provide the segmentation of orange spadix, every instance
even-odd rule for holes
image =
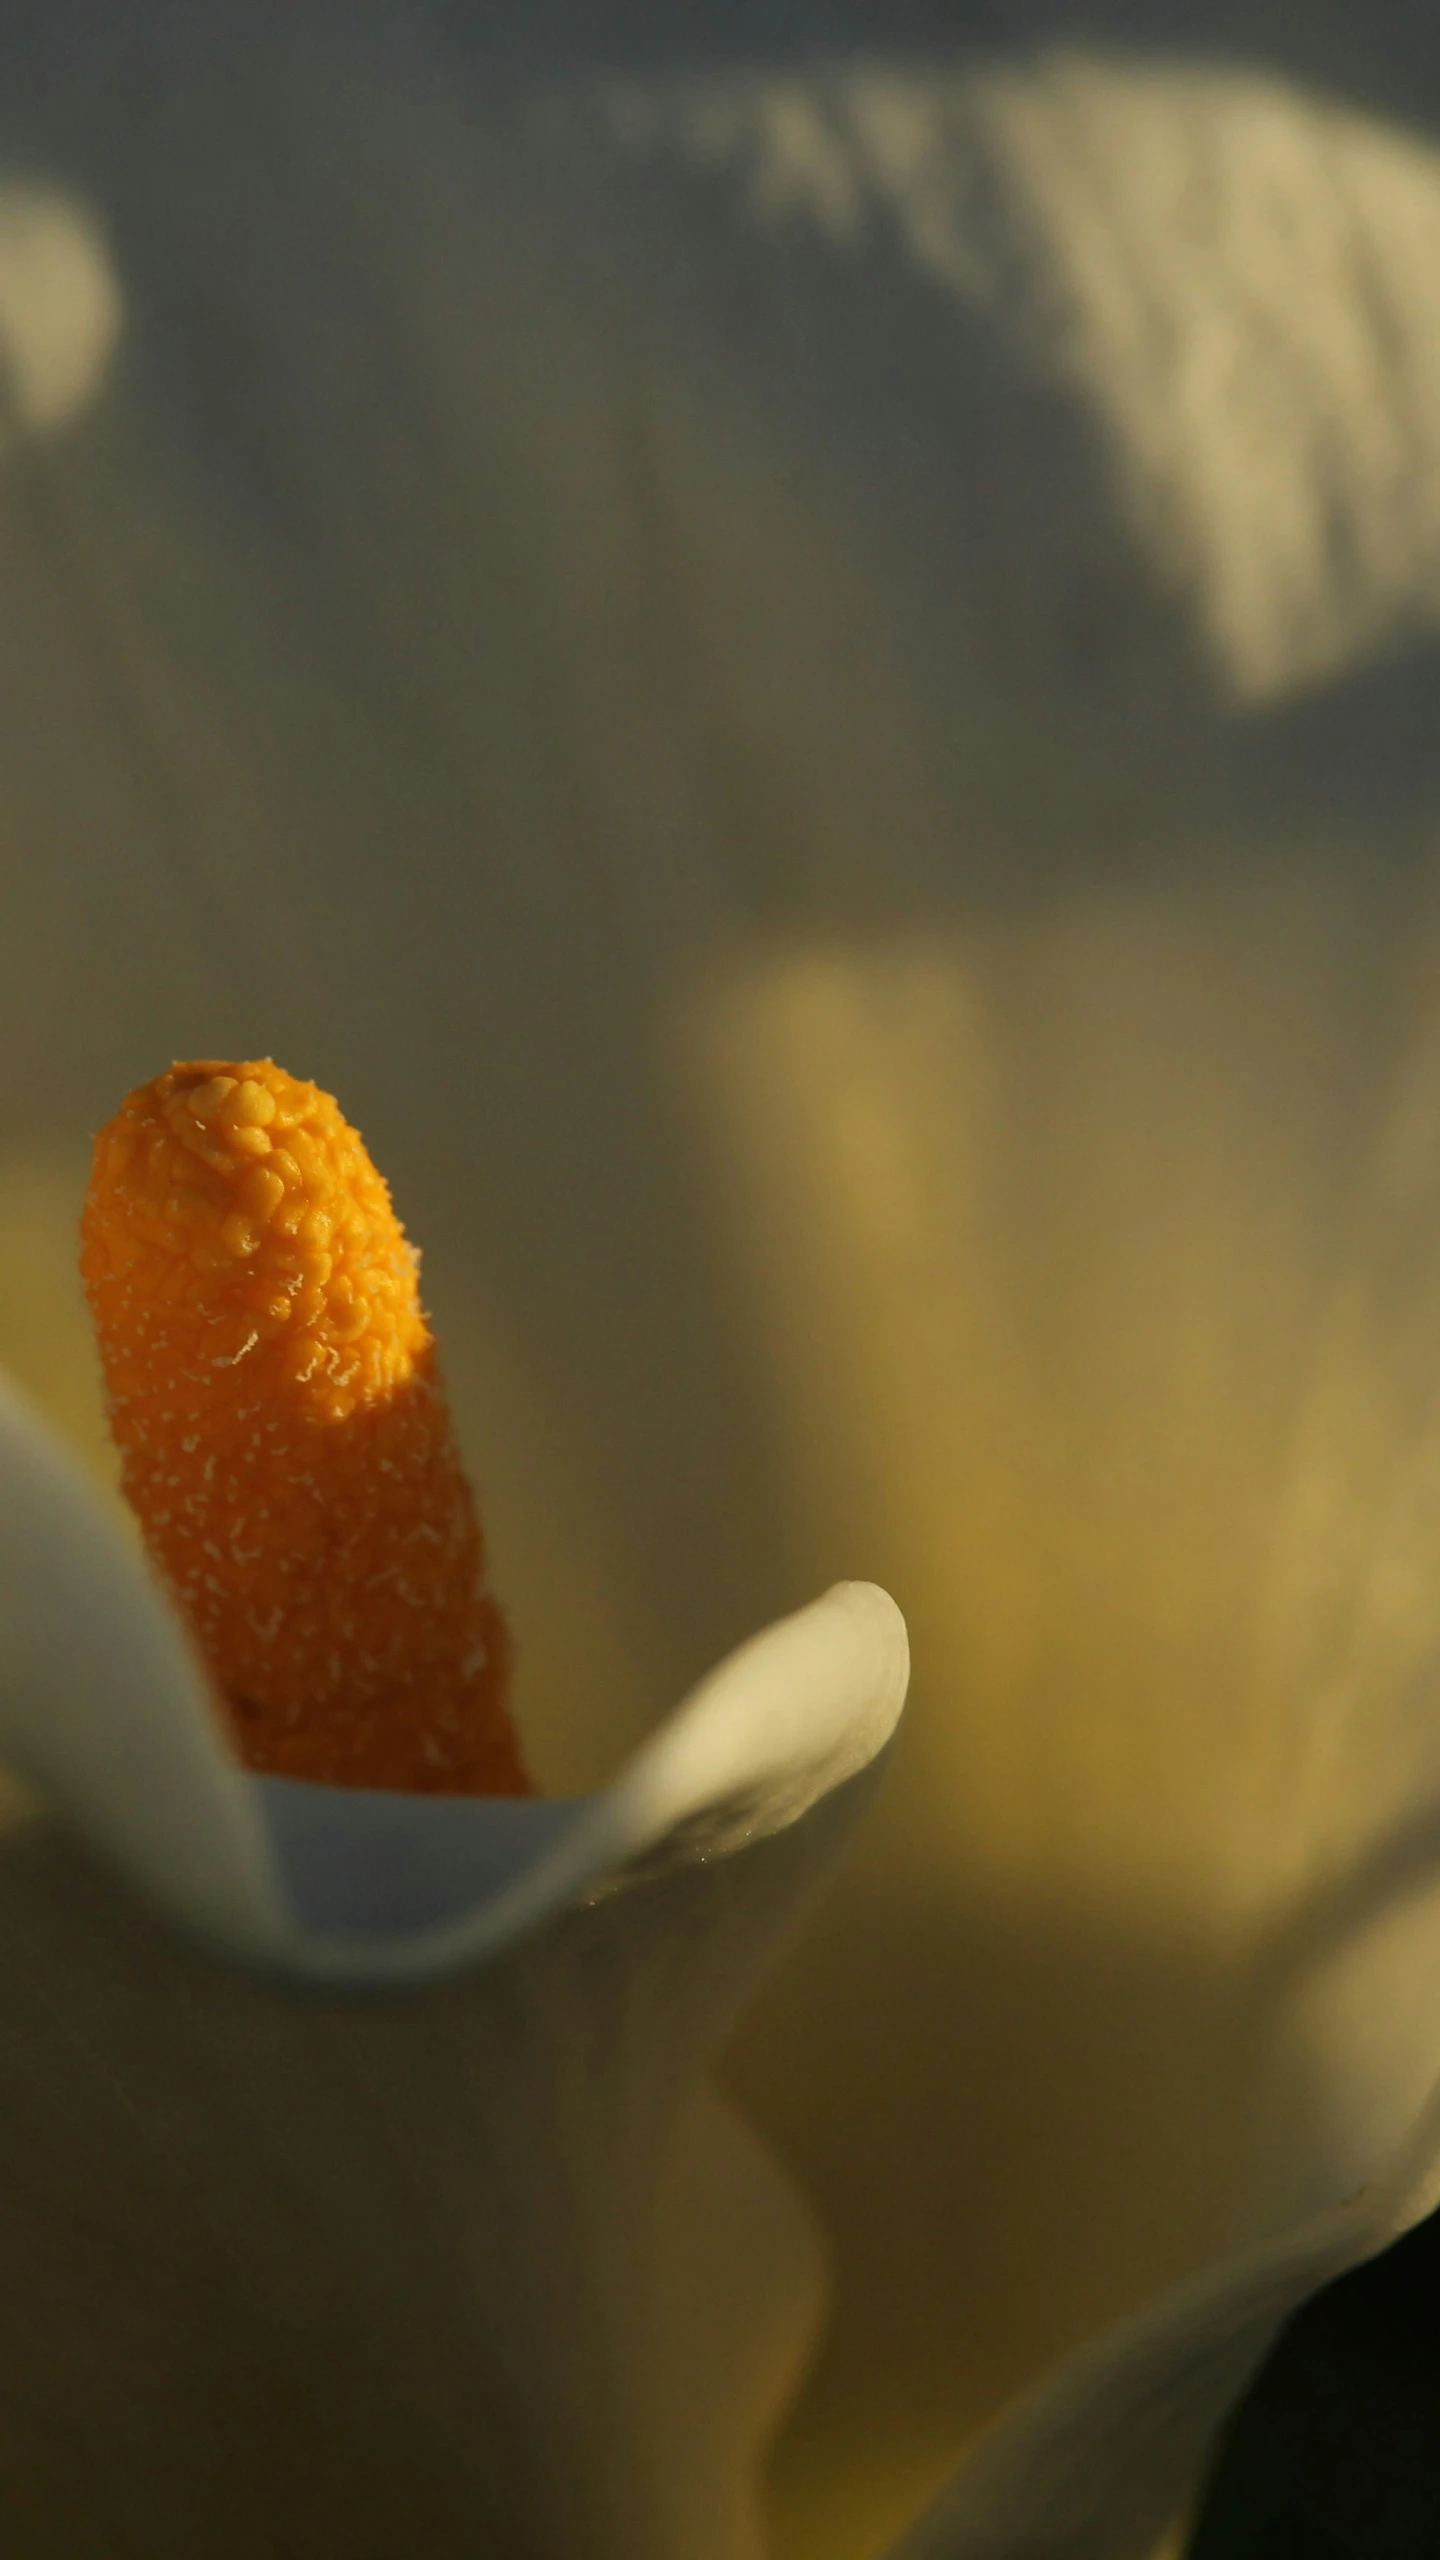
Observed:
[[[257,1770],[342,1784],[458,1794],[516,1794],[529,1788],[505,1706],[510,1652],[503,1620],[485,1584],[483,1540],[436,1369],[434,1342],[419,1302],[417,1260],[362,1142],[329,1095],[264,1061],[180,1063],[132,1094],[97,1139],[82,1227],[82,1273],[95,1321],[124,1484],[150,1552],[213,1672],[245,1763]]]

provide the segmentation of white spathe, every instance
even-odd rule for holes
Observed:
[[[842,1842],[896,1724],[909,1666],[900,1613],[873,1585],[843,1585],[722,1664],[604,1793],[575,1803],[424,1801],[250,1779],[228,1758],[197,1666],[131,1549],[46,1429],[0,1381],[0,1719],[5,1757],[127,1881],[125,1887],[23,1812],[0,1844],[0,2164],[8,2317],[0,2332],[0,2524],[97,2536],[114,2530],[143,2555],[325,2546],[361,2550],[376,2531],[417,2553],[473,2550],[499,2534],[508,2553],[742,2560],[760,2552],[754,2463],[813,2336],[821,2270],[809,2218],[765,2151],[703,2080],[703,2064],[766,1952],[798,1914]],[[1434,2206],[1440,2186],[1440,2104],[1431,2099],[1360,2191],[1317,2215],[1293,2216],[1082,2351],[1007,2416],[896,2548],[893,2560],[1143,2560],[1197,2478],[1217,2427],[1290,2309]],[[1423,1838],[1401,1838],[1339,1925],[1356,1933],[1427,1894]],[[245,1969],[153,1921],[129,1885]]]
[[[1376,2185],[1189,2279],[1156,2304],[1078,2352],[999,2421],[890,2554],[890,2560],[1150,2560],[1199,2490],[1221,2429],[1289,2317],[1315,2292],[1394,2241],[1440,2204],[1440,2090],[1439,2086]]]
[[[299,1],[282,40],[217,2],[235,49],[113,94],[71,148],[78,199],[103,205],[133,326],[100,399],[0,485],[8,697],[0,1090],[8,1147],[59,1153],[164,1055],[264,1047],[336,1087],[372,1137],[419,1235],[550,1749],[573,1699],[617,1745],[728,1639],[864,1559],[902,1598],[926,1677],[875,1847],[760,2029],[771,2119],[825,2177],[851,2279],[826,2459],[864,2470],[885,2417],[920,2410],[942,2450],[1061,2351],[1138,2312],[995,2439],[933,2531],[1081,2550],[1133,2544],[1142,2484],[1183,2470],[1255,2343],[1253,2281],[1271,2312],[1336,2258],[1291,2237],[1369,2188],[1336,2245],[1379,2233],[1434,2070],[1432,1864],[1414,1832],[1413,1888],[1358,1909],[1349,1889],[1436,1795],[1432,1164],[1433,1053],[1432,756],[1405,706],[1426,665],[1384,654],[1436,626],[1435,153],[1424,137],[1239,64],[905,55],[799,64],[777,41],[722,81],[660,11],[621,132],[579,8],[528,82],[423,34],[392,52]],[[333,1842],[310,1926],[332,1945],[346,1878]],[[294,1797],[265,1848],[309,1875]],[[885,1994],[855,2002],[847,1954]]]
[[[929,63],[862,54],[813,64],[613,82],[604,101],[617,136],[633,151],[729,173],[755,221],[779,231],[809,228],[850,252],[892,230],[909,261],[964,308],[987,316],[1102,422],[1120,502],[1161,574],[1185,595],[1223,683],[1251,704],[1304,689],[1436,619],[1440,598],[1440,450],[1434,430],[1440,166],[1433,140],[1242,64],[1054,48],[1033,59]]]
[[[608,1791],[573,1804],[420,1804],[253,1781],[228,1762],[197,1670],[137,1560],[50,1437],[8,1390],[0,1390],[0,1736],[5,1758],[101,1856],[94,1864],[44,1819],[18,1819],[0,1845],[0,2246],[8,2304],[0,2345],[0,2446],[16,2454],[25,2503],[1,2523],[104,2537],[145,2555],[339,2549],[744,2560],[757,2549],[754,2462],[814,2330],[820,2263],[808,2216],[761,2146],[704,2082],[704,2067],[738,2000],[837,1852],[901,1710],[907,1667],[903,1622],[884,1593],[850,1584],[741,1650],[684,1705]],[[132,1886],[210,1947],[154,1920]],[[402,1983],[407,1996],[324,1998]]]

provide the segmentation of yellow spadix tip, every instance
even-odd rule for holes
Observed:
[[[347,1785],[457,1794],[516,1794],[529,1787],[505,1705],[511,1652],[503,1619],[486,1585],[483,1541],[419,1300],[418,1262],[364,1145],[331,1096],[264,1060],[180,1063],[130,1094],[98,1138],[82,1223],[82,1275],[94,1318],[124,1485],[152,1559],[211,1667],[244,1762],[257,1770]]]

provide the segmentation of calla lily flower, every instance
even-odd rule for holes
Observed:
[[[1046,50],[830,7],[792,26],[663,11],[386,15],[172,13],[110,27],[67,5],[16,66],[0,277],[9,395],[0,471],[10,712],[0,1052],[14,1359],[78,1440],[92,1430],[55,1267],[89,1129],[158,1057],[272,1049],[352,1100],[412,1219],[526,1658],[526,1725],[547,1780],[578,1796],[746,1629],[859,1569],[896,1592],[922,1666],[903,1750],[853,1864],[734,2045],[736,2085],[815,2195],[837,2248],[837,2323],[791,2455],[784,2531],[856,2560],[908,2528],[915,2555],[1126,2560],[1183,2504],[1227,2408],[1288,2307],[1430,2205],[1436,1889],[1433,841],[1440,160],[1412,83],[1370,80],[1285,13],[1261,59],[1197,19],[1197,43]]]
[[[114,1871],[80,1865],[44,1824],[20,1822],[0,1852],[0,1932],[4,1939],[5,2429],[25,2447],[26,2504],[9,2521],[14,2549],[46,2531],[106,2537],[147,2553],[317,2548],[739,2556],[758,2550],[754,2461],[812,2327],[820,2266],[809,2218],[766,2152],[698,2076],[757,1966],[833,1860],[895,1726],[908,1672],[903,1622],[882,1592],[852,1584],[753,1642],[706,1683],[605,1792],[578,1802],[410,1798],[249,1776],[230,1761],[179,1628],[65,1456],[7,1389],[0,1394],[0,1740],[6,1760]],[[221,1966],[156,1927],[144,1901],[260,1979]],[[420,1999],[321,2000],[405,1988]]]

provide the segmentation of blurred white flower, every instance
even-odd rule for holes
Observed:
[[[998,60],[940,67],[858,55],[794,72],[726,72],[614,84],[605,104],[627,147],[731,174],[753,217],[769,227],[808,226],[853,251],[892,230],[910,260],[963,307],[987,317],[1048,377],[1076,391],[1103,427],[1120,502],[1161,573],[1187,600],[1224,684],[1251,703],[1293,693],[1440,621],[1440,155],[1433,141],[1262,72],[1201,57],[1158,60],[1058,48],[1021,67]]]
[[[0,185],[0,418],[5,432],[57,430],[82,412],[99,390],[123,323],[123,299],[107,245],[94,215],[69,195],[50,187],[12,182]]]

